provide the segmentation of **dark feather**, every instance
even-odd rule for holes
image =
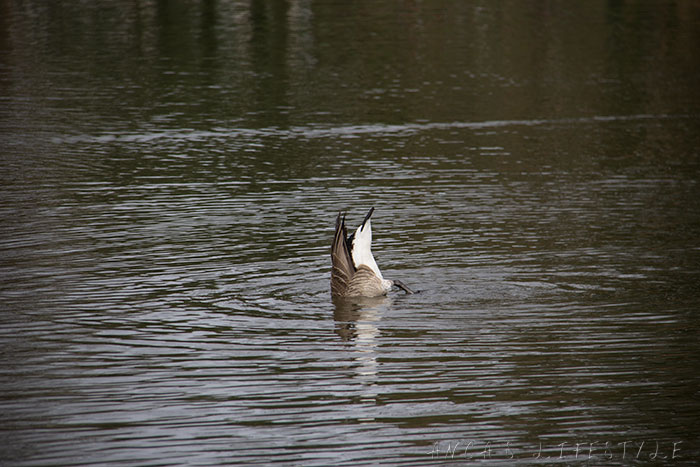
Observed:
[[[354,245],[354,241],[355,233],[354,231],[348,238],[347,236],[347,243],[350,254],[351,259],[352,257],[352,253]],[[373,213],[375,208],[373,207],[372,206],[367,214],[364,219],[361,225],[360,226],[359,230],[363,230],[366,223],[370,218]]]
[[[331,275],[331,291],[332,295],[345,296],[355,273],[355,267],[353,263],[347,237],[347,230],[345,224],[345,216],[339,213],[336,220],[335,233],[331,249],[332,268]]]

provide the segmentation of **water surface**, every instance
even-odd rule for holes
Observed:
[[[700,320],[700,87],[700,9],[692,2],[503,2],[263,2],[185,1],[172,2],[117,2],[112,5],[0,1],[0,197],[0,465],[175,464],[395,465],[548,463],[689,465],[700,459]],[[400,279],[421,293],[347,302],[331,300],[329,250],[336,213],[345,209],[355,227],[373,205],[374,253],[386,277]]]

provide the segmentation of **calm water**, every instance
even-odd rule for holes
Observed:
[[[93,3],[0,0],[0,465],[175,464],[392,465],[499,464],[688,465],[700,462],[700,9],[694,1],[485,2],[409,1],[154,1]],[[356,226],[374,205],[375,256],[386,277],[400,279],[422,293],[345,303],[331,301],[329,249],[337,210],[347,210],[350,224]]]

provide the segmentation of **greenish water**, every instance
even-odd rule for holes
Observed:
[[[492,464],[691,465],[700,459],[700,97],[700,8],[692,1],[529,2],[307,1],[43,2],[0,0],[0,414],[0,465],[157,464],[407,465]],[[422,293],[341,304],[330,300],[330,248],[336,212],[347,209],[351,227],[373,206],[374,253],[385,277],[399,279]]]

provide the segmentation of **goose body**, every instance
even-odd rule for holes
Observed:
[[[384,295],[395,285],[401,288],[407,293],[414,293],[400,281],[384,279],[371,251],[372,232],[370,218],[375,208],[371,208],[361,225],[348,237],[345,222],[345,216],[339,213],[336,220],[335,233],[331,249],[332,268],[331,275],[331,292],[334,297],[374,297]]]

